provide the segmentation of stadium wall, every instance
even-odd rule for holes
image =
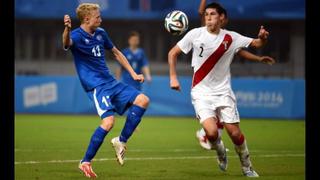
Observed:
[[[232,86],[237,99],[238,109],[241,117],[248,118],[276,118],[301,119],[305,119],[305,81],[302,79],[267,79],[245,78],[234,78],[232,81]],[[88,114],[96,114],[94,103],[90,101],[86,94],[82,88],[80,82],[76,76],[15,76],[15,113],[27,113]],[[182,92],[178,92],[174,91],[169,88],[169,78],[166,76],[154,76],[152,84],[144,83],[143,88],[144,93],[150,97],[151,102],[146,114],[152,116],[194,116],[194,111],[190,97],[191,77],[182,75],[179,79],[182,87]]]

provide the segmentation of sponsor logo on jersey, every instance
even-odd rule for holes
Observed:
[[[101,35],[97,35],[96,39],[99,41],[103,40],[102,39],[102,36]]]
[[[228,41],[226,40],[221,43],[224,45],[225,50],[229,49],[228,48]]]
[[[88,39],[84,39],[85,43],[88,44],[89,44],[89,40]]]

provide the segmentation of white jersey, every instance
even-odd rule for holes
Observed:
[[[193,96],[214,95],[219,95],[229,93],[231,92],[232,94],[230,78],[231,78],[230,71],[230,65],[236,53],[240,48],[249,46],[253,39],[248,37],[243,36],[235,32],[222,29],[221,28],[219,34],[215,35],[208,32],[206,27],[201,27],[190,30],[177,44],[182,51],[186,54],[193,48],[192,61],[192,66],[194,71],[192,87],[191,93]]]

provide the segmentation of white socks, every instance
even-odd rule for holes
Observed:
[[[238,146],[239,145],[235,145],[235,149],[237,153],[239,156],[241,163],[243,171],[249,170],[252,165],[250,160],[249,153],[246,142],[246,140],[245,140],[242,145]]]

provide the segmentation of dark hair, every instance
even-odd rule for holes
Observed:
[[[129,34],[128,38],[133,37],[131,36],[136,36],[140,37],[140,36],[139,32],[135,31],[131,31]]]
[[[226,15],[224,16],[227,17],[227,13],[226,9],[225,9],[218,3],[213,2],[213,3],[208,4],[205,8],[205,10],[209,8],[211,8],[216,9],[216,11],[221,15],[222,14]]]
[[[222,8],[222,14],[226,15],[225,16],[225,18],[229,18],[228,17],[226,9]]]

